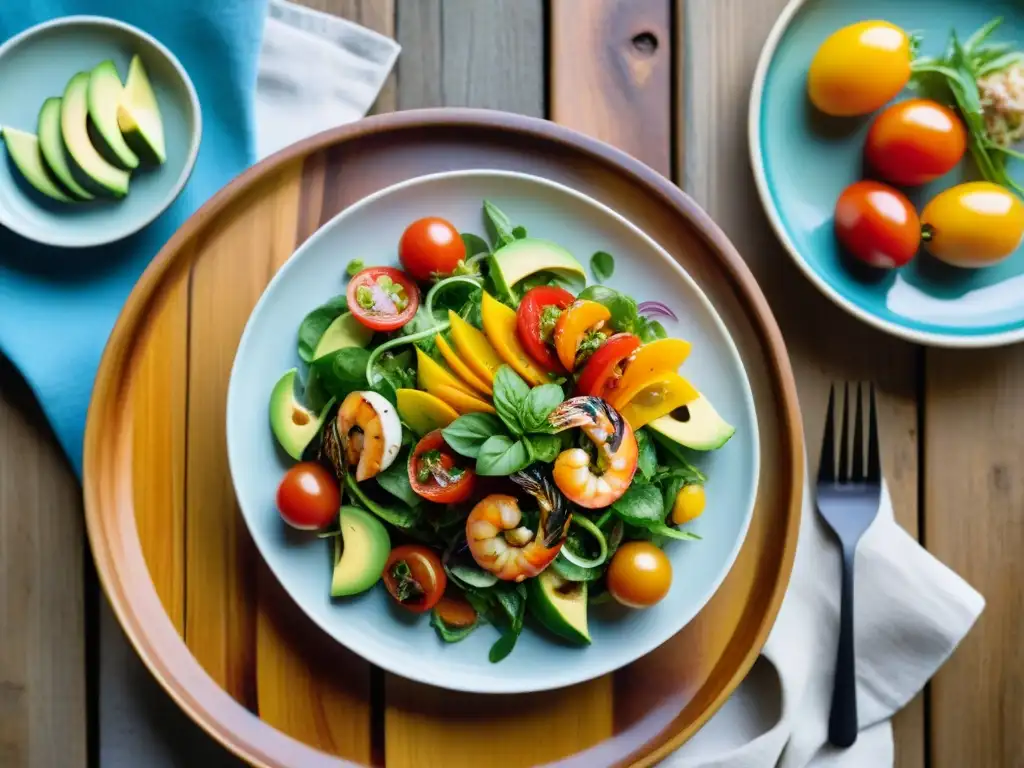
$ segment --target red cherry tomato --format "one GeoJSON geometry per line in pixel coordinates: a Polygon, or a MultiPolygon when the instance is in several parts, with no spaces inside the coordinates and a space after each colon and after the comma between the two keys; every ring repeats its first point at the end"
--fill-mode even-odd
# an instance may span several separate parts
{"type": "Polygon", "coordinates": [[[554,286],[539,286],[531,289],[524,295],[517,310],[516,317],[517,336],[531,358],[548,372],[565,373],[565,369],[550,343],[553,337],[553,325],[548,331],[546,339],[542,336],[542,326],[546,306],[563,310],[573,303],[574,297],[568,290],[554,286]]]}
{"type": "Polygon", "coordinates": [[[276,500],[279,511],[285,522],[300,530],[316,530],[324,528],[334,520],[338,513],[341,503],[340,487],[336,479],[329,470],[315,462],[302,462],[291,467],[285,475],[278,488],[276,500]]]}
{"type": "Polygon", "coordinates": [[[612,379],[621,374],[620,366],[642,343],[636,335],[629,333],[618,333],[611,336],[597,349],[586,363],[577,383],[576,391],[580,395],[604,396],[605,389],[612,379]]]}
{"type": "Polygon", "coordinates": [[[459,233],[453,225],[445,219],[437,217],[426,217],[413,222],[407,227],[400,240],[399,249],[399,258],[404,269],[418,281],[428,281],[436,274],[443,276],[449,275],[466,256],[465,246],[459,233]]]}
{"type": "Polygon", "coordinates": [[[408,475],[413,491],[423,498],[437,503],[454,504],[467,500],[474,490],[476,475],[473,469],[467,466],[460,466],[454,454],[443,439],[441,430],[437,429],[424,436],[416,445],[408,463],[408,475]]]}
{"type": "Polygon", "coordinates": [[[943,105],[927,99],[911,99],[890,105],[876,117],[868,133],[865,148],[865,157],[870,167],[888,182],[901,185],[920,185],[931,181],[947,173],[960,161],[966,149],[967,135],[963,124],[955,112],[943,105]]]}
{"type": "Polygon", "coordinates": [[[396,330],[411,320],[416,313],[420,300],[419,289],[409,277],[400,270],[389,267],[370,267],[359,272],[350,280],[347,291],[348,308],[360,323],[373,330],[386,332],[396,330]]]}
{"type": "Polygon", "coordinates": [[[917,212],[905,195],[890,186],[874,181],[858,181],[846,188],[838,199],[835,210],[835,230],[837,237],[846,250],[858,259],[876,268],[891,268],[903,266],[913,258],[919,247],[921,229],[917,212]]]}
{"type": "Polygon", "coordinates": [[[447,583],[447,577],[439,557],[434,551],[423,545],[414,544],[400,546],[392,550],[385,565],[382,576],[386,587],[393,598],[403,607],[415,613],[420,613],[430,610],[443,596],[447,583]]]}

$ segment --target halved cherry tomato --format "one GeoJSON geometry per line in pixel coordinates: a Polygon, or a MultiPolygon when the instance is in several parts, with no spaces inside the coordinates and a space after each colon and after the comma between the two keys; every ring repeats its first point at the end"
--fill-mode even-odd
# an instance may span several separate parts
{"type": "Polygon", "coordinates": [[[437,553],[425,546],[416,544],[398,546],[392,550],[386,562],[382,575],[386,587],[393,598],[403,607],[415,613],[421,613],[429,610],[437,604],[443,595],[447,584],[447,576],[437,553]]]}
{"type": "Polygon", "coordinates": [[[905,195],[888,185],[873,181],[858,181],[846,188],[839,197],[835,210],[835,232],[842,245],[856,258],[876,268],[891,268],[903,266],[915,256],[920,242],[921,229],[917,212],[905,195]]]}
{"type": "Polygon", "coordinates": [[[621,365],[641,346],[641,341],[636,335],[629,333],[618,333],[611,336],[597,349],[586,363],[575,389],[579,395],[589,395],[602,397],[607,385],[622,372],[621,365]]]}
{"type": "Polygon", "coordinates": [[[387,332],[396,330],[411,320],[416,313],[420,300],[419,289],[403,271],[389,267],[371,267],[358,272],[349,283],[347,292],[348,308],[360,323],[373,330],[387,332]]]}
{"type": "Polygon", "coordinates": [[[437,217],[425,217],[411,223],[402,234],[399,246],[399,259],[405,270],[417,280],[426,281],[437,275],[446,276],[452,273],[466,254],[465,246],[457,229],[447,220],[437,217]]]}
{"type": "Polygon", "coordinates": [[[875,118],[868,133],[865,146],[865,158],[873,170],[890,183],[909,186],[927,183],[947,173],[958,163],[964,154],[967,143],[967,134],[961,119],[948,107],[929,99],[909,99],[890,105],[875,118]]]}
{"type": "Polygon", "coordinates": [[[516,328],[518,338],[532,359],[548,372],[562,373],[566,370],[559,360],[549,343],[553,338],[555,322],[559,312],[573,303],[574,297],[568,290],[555,286],[539,286],[531,289],[523,296],[516,313],[516,328]]]}
{"type": "Polygon", "coordinates": [[[471,467],[457,465],[456,457],[444,440],[440,429],[436,429],[425,435],[415,446],[408,463],[408,475],[413,491],[427,500],[439,503],[452,504],[464,501],[472,494],[475,487],[476,474],[471,467]]]}
{"type": "Polygon", "coordinates": [[[301,530],[319,530],[330,524],[338,514],[341,503],[340,487],[336,478],[323,466],[315,462],[302,462],[291,467],[282,479],[277,492],[276,501],[281,517],[291,526],[301,530]]]}
{"type": "Polygon", "coordinates": [[[610,312],[604,305],[588,300],[577,300],[561,313],[556,324],[554,334],[554,345],[559,359],[568,371],[574,370],[582,354],[587,356],[603,343],[604,337],[598,330],[610,317],[610,312]]]}

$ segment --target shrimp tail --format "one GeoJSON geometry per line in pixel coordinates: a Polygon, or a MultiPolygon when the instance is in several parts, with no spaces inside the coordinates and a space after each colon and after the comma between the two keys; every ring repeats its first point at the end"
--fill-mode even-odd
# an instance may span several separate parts
{"type": "Polygon", "coordinates": [[[583,429],[592,428],[606,420],[610,426],[609,435],[604,444],[611,453],[618,451],[623,439],[625,430],[623,417],[614,408],[601,398],[592,396],[577,396],[564,401],[549,414],[548,421],[555,432],[578,427],[583,429]]]}
{"type": "Polygon", "coordinates": [[[536,499],[540,510],[540,529],[539,536],[545,547],[551,547],[566,536],[572,515],[570,504],[552,480],[551,476],[538,467],[532,466],[513,474],[509,477],[527,493],[536,499]]]}

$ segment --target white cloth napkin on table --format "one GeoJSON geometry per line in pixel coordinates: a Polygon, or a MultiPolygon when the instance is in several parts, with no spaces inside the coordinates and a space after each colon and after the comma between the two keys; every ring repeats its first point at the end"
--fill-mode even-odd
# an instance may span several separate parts
{"type": "Polygon", "coordinates": [[[887,490],[879,514],[860,542],[855,561],[854,616],[859,738],[849,749],[836,749],[826,742],[838,634],[841,567],[838,544],[813,507],[813,496],[806,492],[796,558],[787,594],[761,657],[750,674],[717,714],[686,744],[659,764],[665,768],[881,768],[894,765],[891,717],[921,690],[968,632],[985,605],[982,596],[928,552],[895,522],[887,490]]]}

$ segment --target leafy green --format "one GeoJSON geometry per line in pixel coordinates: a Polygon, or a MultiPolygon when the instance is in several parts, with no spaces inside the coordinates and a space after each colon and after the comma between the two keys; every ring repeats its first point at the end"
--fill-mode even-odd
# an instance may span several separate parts
{"type": "Polygon", "coordinates": [[[656,449],[652,440],[646,429],[642,428],[635,431],[635,435],[638,445],[638,468],[645,479],[650,480],[656,471],[658,462],[656,449]]]}
{"type": "Polygon", "coordinates": [[[554,462],[561,450],[562,442],[559,435],[541,434],[533,434],[522,438],[529,443],[529,449],[534,461],[546,463],[550,463],[554,462]]]}
{"type": "Polygon", "coordinates": [[[458,562],[452,562],[447,567],[448,573],[461,587],[485,589],[497,583],[497,577],[473,564],[458,562]]]}
{"type": "Polygon", "coordinates": [[[635,334],[645,343],[667,337],[666,331],[660,322],[649,319],[639,314],[637,302],[627,295],[603,285],[591,285],[582,290],[576,298],[595,301],[605,306],[611,314],[608,323],[615,332],[626,332],[635,334]]]}
{"type": "Polygon", "coordinates": [[[694,533],[673,528],[663,523],[658,523],[647,526],[647,530],[651,533],[657,536],[661,536],[678,540],[700,540],[703,538],[694,533]]]}
{"type": "Polygon", "coordinates": [[[655,523],[663,523],[664,516],[662,495],[655,485],[635,479],[624,495],[611,505],[612,512],[626,523],[646,528],[655,523]]]}
{"type": "Polygon", "coordinates": [[[644,344],[657,340],[667,338],[667,332],[661,323],[656,320],[651,320],[643,316],[638,316],[637,328],[636,333],[644,344]]]}
{"type": "Polygon", "coordinates": [[[564,393],[561,387],[556,384],[550,383],[537,386],[531,389],[519,408],[519,420],[524,432],[548,432],[552,429],[547,419],[550,413],[564,401],[564,393]]]}
{"type": "Polygon", "coordinates": [[[489,660],[493,663],[498,663],[511,653],[521,633],[526,609],[526,593],[524,584],[518,584],[513,587],[507,583],[497,584],[492,591],[496,602],[508,624],[499,640],[494,643],[489,653],[489,660]]]}
{"type": "Polygon", "coordinates": [[[504,434],[504,428],[500,420],[491,414],[483,413],[470,413],[459,417],[449,425],[442,429],[442,435],[445,441],[453,450],[462,455],[474,459],[478,458],[481,448],[490,437],[504,434]]]}
{"type": "Polygon", "coordinates": [[[507,365],[501,365],[496,372],[493,383],[493,393],[492,398],[498,415],[512,433],[517,436],[522,435],[524,431],[520,418],[520,409],[530,393],[530,386],[507,365]]]}
{"type": "Polygon", "coordinates": [[[357,274],[364,269],[365,263],[361,260],[355,259],[350,261],[346,267],[346,273],[349,278],[353,278],[357,274]]]}
{"type": "Polygon", "coordinates": [[[611,278],[614,272],[615,264],[614,256],[601,250],[592,255],[590,263],[591,271],[594,277],[597,282],[604,282],[611,278]]]}
{"type": "Polygon", "coordinates": [[[414,508],[419,506],[423,503],[423,499],[413,491],[408,476],[408,470],[409,448],[404,448],[389,467],[376,475],[376,481],[381,488],[404,503],[414,508]]]}
{"type": "Polygon", "coordinates": [[[331,322],[347,310],[347,298],[344,294],[335,297],[308,313],[300,324],[298,332],[298,352],[300,359],[307,363],[312,362],[315,349],[318,343],[331,322]]]}
{"type": "Polygon", "coordinates": [[[483,204],[485,216],[491,234],[494,250],[511,243],[516,239],[513,226],[508,216],[488,200],[484,200],[483,204]]]}
{"type": "Polygon", "coordinates": [[[604,573],[606,569],[605,565],[587,568],[579,566],[565,559],[564,555],[560,553],[551,564],[551,568],[559,575],[566,580],[574,582],[586,582],[593,581],[601,577],[604,573]]]}
{"type": "Polygon", "coordinates": [[[372,388],[387,399],[394,405],[397,403],[397,390],[405,388],[416,388],[416,372],[413,366],[413,350],[406,348],[399,352],[387,351],[381,354],[375,362],[375,370],[379,379],[372,384],[372,388]]]}
{"type": "Polygon", "coordinates": [[[508,476],[526,467],[530,462],[530,453],[526,444],[521,440],[514,441],[506,435],[493,435],[484,442],[480,449],[476,466],[476,473],[482,476],[508,476]]]}
{"type": "Polygon", "coordinates": [[[385,521],[401,529],[411,529],[419,522],[420,516],[416,509],[408,505],[399,503],[386,504],[372,499],[356,481],[352,474],[346,474],[345,483],[347,491],[357,505],[376,515],[385,521]]]}
{"type": "Polygon", "coordinates": [[[525,239],[527,236],[527,231],[525,227],[521,226],[517,226],[512,229],[512,234],[515,239],[525,239]]]}
{"type": "Polygon", "coordinates": [[[351,392],[367,388],[366,374],[367,362],[371,353],[360,347],[345,347],[313,361],[311,366],[324,390],[340,401],[351,392]]]}
{"type": "Polygon", "coordinates": [[[478,254],[485,254],[490,253],[490,246],[484,239],[475,234],[469,233],[461,233],[460,237],[463,241],[466,251],[466,257],[468,258],[478,254]]]}
{"type": "Polygon", "coordinates": [[[436,629],[439,636],[444,642],[451,643],[459,642],[467,637],[480,625],[479,621],[467,627],[452,627],[445,623],[435,608],[431,615],[430,624],[436,629]]]}

